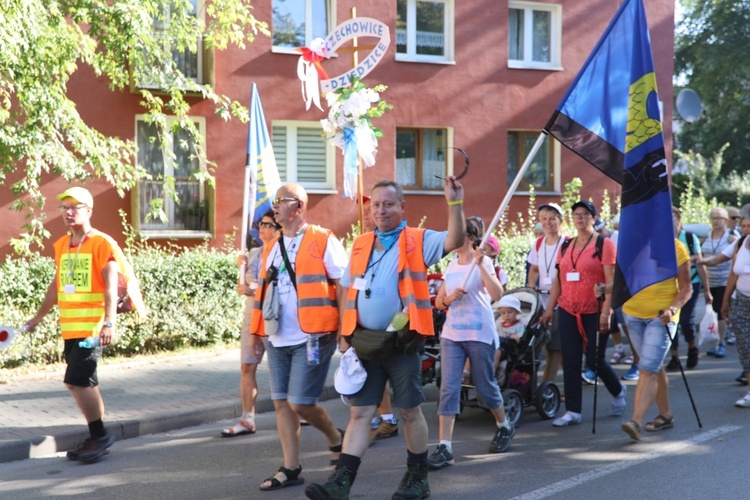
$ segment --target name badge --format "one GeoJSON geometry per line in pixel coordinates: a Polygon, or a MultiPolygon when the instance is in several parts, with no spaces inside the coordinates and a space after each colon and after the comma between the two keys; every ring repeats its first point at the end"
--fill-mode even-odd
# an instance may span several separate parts
{"type": "Polygon", "coordinates": [[[548,277],[544,277],[541,281],[541,284],[545,286],[551,286],[552,284],[552,278],[548,277]]]}
{"type": "Polygon", "coordinates": [[[363,278],[359,277],[361,278],[355,278],[353,285],[353,289],[361,291],[366,289],[367,284],[367,280],[363,278]]]}
{"type": "Polygon", "coordinates": [[[580,281],[580,273],[578,272],[569,272],[566,274],[566,278],[568,282],[576,282],[580,281]]]}
{"type": "Polygon", "coordinates": [[[74,294],[75,292],[75,285],[73,284],[65,284],[64,287],[64,293],[67,294],[74,294]]]}

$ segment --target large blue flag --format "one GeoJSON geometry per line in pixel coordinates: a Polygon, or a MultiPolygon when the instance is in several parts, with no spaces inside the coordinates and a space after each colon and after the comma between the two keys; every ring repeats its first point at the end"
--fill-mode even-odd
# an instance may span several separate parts
{"type": "Polygon", "coordinates": [[[272,201],[281,184],[270,138],[256,84],[252,84],[248,133],[248,139],[246,163],[245,194],[243,220],[242,243],[243,249],[246,244],[246,234],[252,234],[256,239],[258,235],[257,229],[253,229],[253,224],[259,221],[265,212],[272,208],[272,201]]]}
{"type": "Polygon", "coordinates": [[[618,307],[643,288],[676,276],[677,268],[670,195],[659,105],[649,34],[642,0],[625,0],[544,129],[563,144],[622,185],[620,228],[614,288],[613,307],[618,307]]]}

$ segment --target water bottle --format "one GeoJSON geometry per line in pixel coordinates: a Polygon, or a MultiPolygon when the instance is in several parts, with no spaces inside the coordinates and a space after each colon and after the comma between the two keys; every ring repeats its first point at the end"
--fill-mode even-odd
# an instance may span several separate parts
{"type": "Polygon", "coordinates": [[[307,365],[320,365],[319,338],[316,334],[308,335],[307,344],[307,365]]]}
{"type": "Polygon", "coordinates": [[[395,313],[390,322],[386,330],[390,332],[395,331],[399,331],[406,327],[409,321],[408,308],[405,307],[402,311],[395,313]]]}
{"type": "Polygon", "coordinates": [[[89,349],[94,348],[99,346],[99,338],[97,337],[89,337],[82,340],[78,343],[79,347],[89,349]]]}

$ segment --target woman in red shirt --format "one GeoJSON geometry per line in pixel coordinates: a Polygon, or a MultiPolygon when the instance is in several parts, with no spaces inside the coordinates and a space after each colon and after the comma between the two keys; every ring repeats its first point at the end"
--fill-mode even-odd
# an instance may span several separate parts
{"type": "Polygon", "coordinates": [[[566,413],[552,423],[559,427],[581,423],[582,399],[582,355],[585,351],[588,368],[598,370],[598,374],[613,397],[612,410],[613,415],[621,415],[626,407],[626,390],[604,357],[609,333],[599,333],[597,353],[597,332],[608,332],[611,307],[611,294],[607,293],[600,312],[593,286],[598,283],[609,283],[613,282],[616,251],[614,243],[607,237],[597,245],[597,235],[594,229],[596,210],[590,201],[579,201],[572,206],[573,220],[577,234],[558,255],[557,263],[558,269],[557,278],[551,287],[549,304],[540,321],[546,325],[551,320],[555,305],[559,305],[559,328],[562,346],[566,413]]]}

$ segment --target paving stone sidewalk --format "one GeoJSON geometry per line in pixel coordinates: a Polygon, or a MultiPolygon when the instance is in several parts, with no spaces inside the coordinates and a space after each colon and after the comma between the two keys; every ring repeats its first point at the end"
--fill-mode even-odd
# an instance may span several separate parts
{"type": "MultiPolygon", "coordinates": [[[[154,359],[146,361],[115,364],[101,364],[99,368],[100,386],[106,407],[105,425],[119,440],[216,421],[235,418],[241,415],[241,406],[239,398],[239,348],[229,351],[154,359]]],[[[48,455],[72,448],[89,435],[83,418],[72,397],[62,382],[63,373],[55,373],[42,378],[26,378],[0,386],[0,415],[3,423],[0,429],[0,463],[48,455]]],[[[257,412],[273,411],[270,395],[268,367],[265,359],[258,368],[257,377],[260,391],[257,404],[257,412]]],[[[333,377],[341,356],[335,353],[321,400],[339,397],[333,387],[333,377]]]]}

